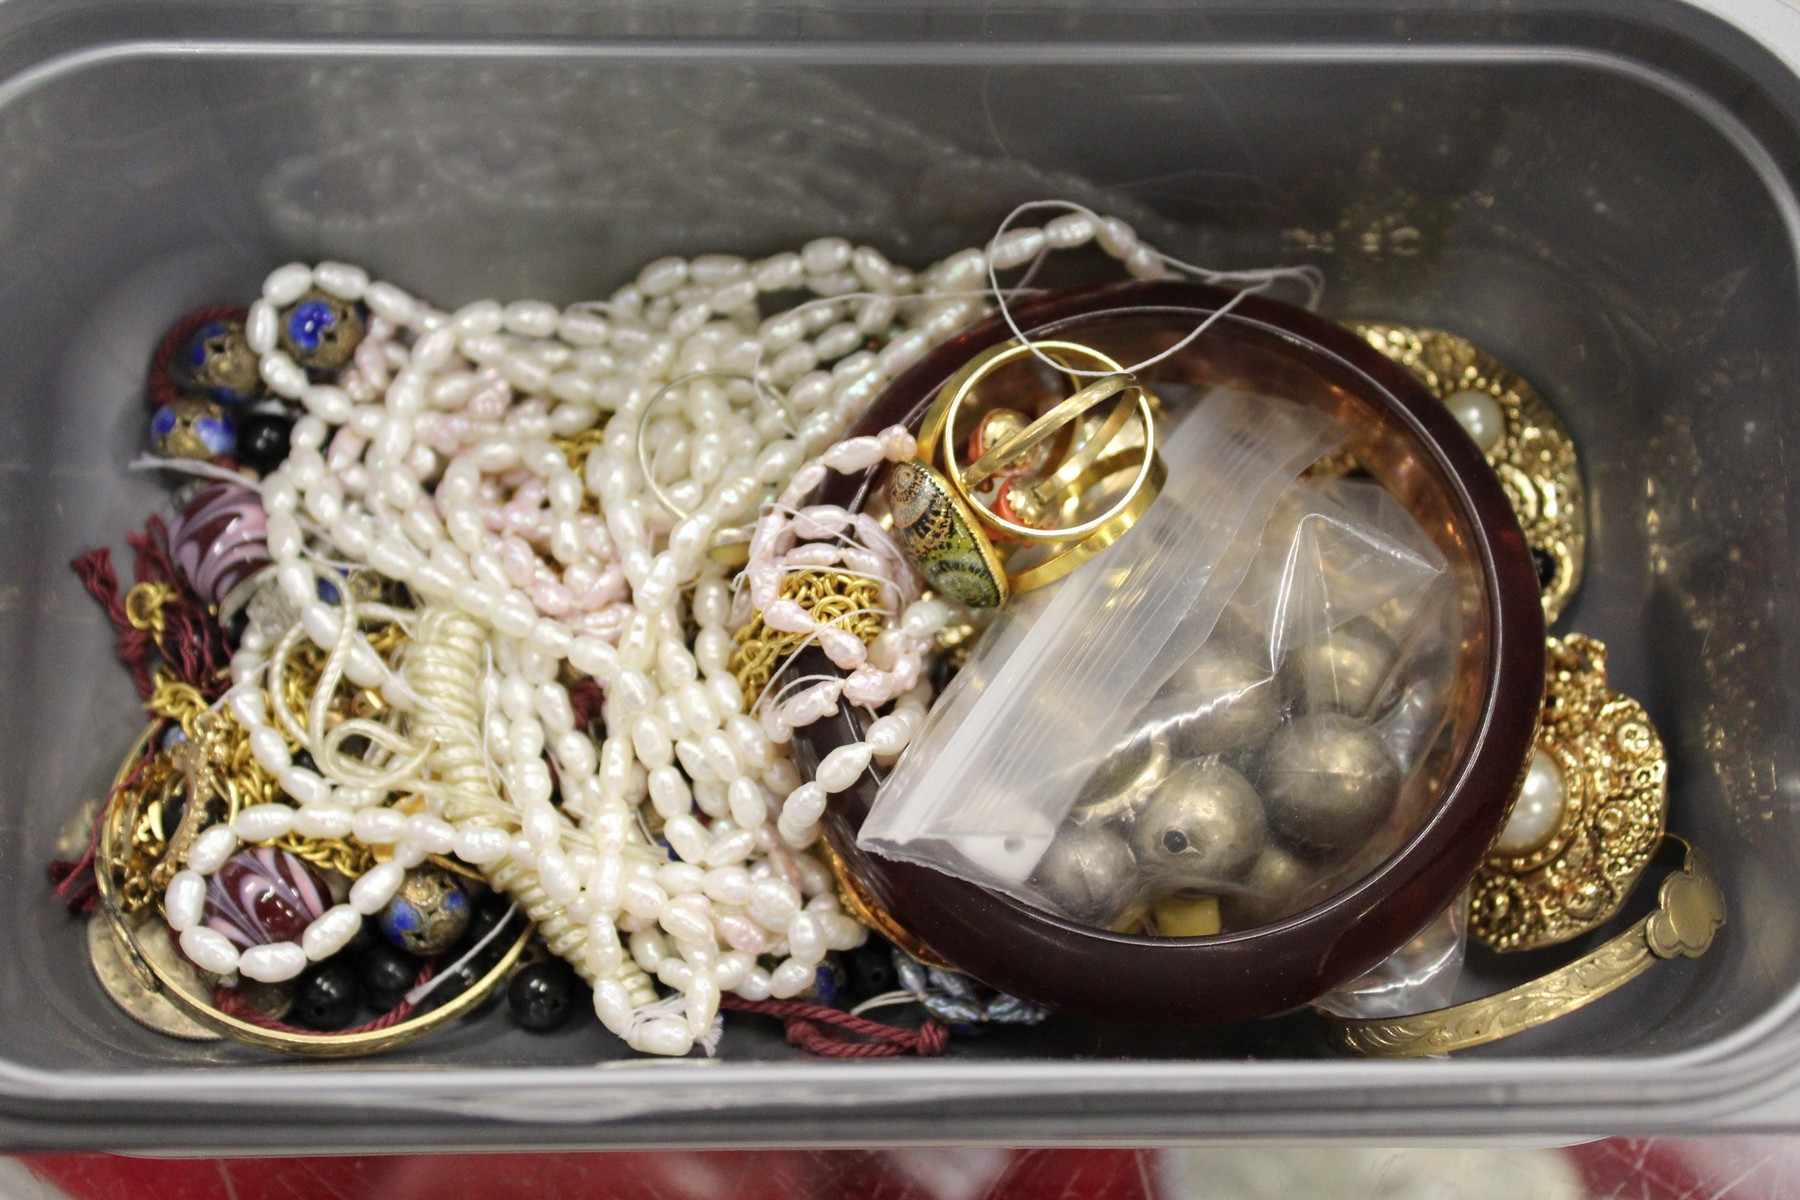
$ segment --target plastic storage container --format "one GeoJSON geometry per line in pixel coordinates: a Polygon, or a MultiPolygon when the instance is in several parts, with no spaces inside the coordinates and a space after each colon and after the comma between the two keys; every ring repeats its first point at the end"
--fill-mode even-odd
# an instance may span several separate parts
{"type": "MultiPolygon", "coordinates": [[[[970,3],[528,6],[11,2],[0,22],[0,710],[8,736],[0,756],[0,1143],[49,1147],[315,1149],[926,1140],[1109,1141],[1218,1135],[1550,1136],[1800,1125],[1800,909],[1794,805],[1800,800],[1799,339],[1800,14],[1775,0],[1470,4],[981,5],[970,3]],[[143,366],[160,331],[191,306],[252,294],[267,267],[290,258],[349,258],[446,305],[483,295],[571,300],[603,294],[657,254],[723,249],[753,255],[839,232],[914,265],[983,238],[1013,203],[1054,194],[1121,213],[1166,250],[1217,266],[1316,261],[1330,276],[1329,313],[1436,324],[1469,336],[1529,377],[1565,417],[1583,451],[1592,508],[1587,584],[1561,623],[1607,642],[1615,684],[1646,702],[1672,750],[1672,824],[1714,855],[1727,889],[1732,921],[1706,959],[1661,964],[1626,990],[1531,1035],[1444,1062],[1376,1063],[1330,1058],[1307,1015],[1222,1031],[1159,1032],[1066,1022],[957,1040],[943,1061],[817,1062],[785,1047],[771,1022],[736,1018],[716,1061],[637,1060],[593,1024],[553,1038],[517,1033],[499,1013],[383,1059],[354,1066],[279,1061],[239,1047],[170,1043],[116,1014],[90,977],[81,929],[51,898],[42,874],[79,803],[98,797],[140,725],[105,624],[65,565],[77,550],[120,537],[159,493],[122,469],[141,439],[143,366]]],[[[1474,959],[1469,995],[1540,974],[1563,955],[1474,959]]]]}

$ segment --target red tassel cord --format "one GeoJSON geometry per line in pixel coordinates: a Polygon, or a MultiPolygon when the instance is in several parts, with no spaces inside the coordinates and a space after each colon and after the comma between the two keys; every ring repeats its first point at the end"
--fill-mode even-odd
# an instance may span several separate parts
{"type": "Polygon", "coordinates": [[[728,994],[722,998],[721,1007],[783,1018],[787,1043],[810,1053],[827,1058],[878,1058],[914,1054],[921,1057],[941,1057],[948,1043],[948,1029],[929,1017],[917,1031],[886,1025],[836,1009],[798,1000],[771,999],[752,1001],[728,994]],[[868,1040],[854,1041],[826,1032],[828,1026],[868,1040]]]}

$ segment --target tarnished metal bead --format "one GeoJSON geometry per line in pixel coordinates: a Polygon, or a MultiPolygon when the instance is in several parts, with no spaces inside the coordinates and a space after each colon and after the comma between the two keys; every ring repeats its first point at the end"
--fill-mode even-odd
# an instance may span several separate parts
{"type": "Polygon", "coordinates": [[[1154,726],[1144,726],[1107,754],[1084,782],[1068,818],[1069,823],[1085,827],[1102,825],[1124,828],[1133,822],[1160,785],[1167,779],[1174,761],[1167,737],[1154,726]]]}
{"type": "Polygon", "coordinates": [[[1134,858],[1122,838],[1104,829],[1065,825],[1047,848],[1030,881],[1052,907],[1072,919],[1108,927],[1133,897],[1134,858]]]}
{"type": "Polygon", "coordinates": [[[261,379],[259,358],[249,346],[243,322],[229,319],[207,321],[194,332],[182,352],[183,363],[196,387],[203,390],[220,403],[231,405],[246,404],[264,395],[266,390],[261,379]]]}
{"type": "Polygon", "coordinates": [[[1362,847],[1387,818],[1396,804],[1401,775],[1397,762],[1380,735],[1365,722],[1333,711],[1296,718],[1276,734],[1265,751],[1261,779],[1271,825],[1284,841],[1307,857],[1318,859],[1342,858],[1362,847]]]}
{"type": "Polygon", "coordinates": [[[1263,803],[1250,783],[1239,773],[1219,761],[1208,759],[1179,766],[1159,788],[1132,827],[1129,840],[1137,860],[1160,886],[1205,888],[1243,877],[1264,849],[1267,835],[1263,803]]]}
{"type": "Polygon", "coordinates": [[[1222,897],[1223,927],[1234,932],[1260,927],[1293,915],[1320,898],[1319,871],[1279,846],[1271,844],[1267,847],[1241,882],[1242,891],[1222,897]]]}
{"type": "Polygon", "coordinates": [[[1298,649],[1289,665],[1305,698],[1305,710],[1314,712],[1333,709],[1353,717],[1366,717],[1379,698],[1395,663],[1395,643],[1371,621],[1355,619],[1298,649]]]}
{"type": "Polygon", "coordinates": [[[1216,634],[1165,682],[1148,715],[1169,725],[1169,743],[1178,756],[1191,757],[1228,753],[1256,745],[1266,739],[1281,721],[1281,689],[1269,670],[1240,647],[1223,643],[1216,634]]]}

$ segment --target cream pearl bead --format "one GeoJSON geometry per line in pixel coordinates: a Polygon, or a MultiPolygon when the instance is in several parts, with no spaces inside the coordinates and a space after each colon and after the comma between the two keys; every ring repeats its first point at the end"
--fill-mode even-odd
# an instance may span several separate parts
{"type": "Polygon", "coordinates": [[[234,975],[239,965],[239,953],[234,945],[223,935],[205,926],[194,924],[179,934],[179,944],[183,954],[203,970],[222,976],[234,975]]]}
{"type": "Polygon", "coordinates": [[[1523,784],[1507,822],[1494,846],[1494,852],[1512,856],[1528,855],[1546,846],[1560,829],[1567,809],[1567,791],[1562,771],[1554,758],[1541,749],[1534,749],[1523,784]]]}
{"type": "Polygon", "coordinates": [[[348,901],[356,911],[366,916],[380,912],[392,898],[404,880],[405,868],[395,861],[378,864],[352,884],[348,901]]]}
{"type": "Polygon", "coordinates": [[[200,923],[203,918],[207,882],[204,876],[190,868],[178,872],[171,878],[164,895],[165,916],[170,929],[180,933],[200,923]]]}
{"type": "Polygon", "coordinates": [[[846,790],[860,778],[869,765],[873,752],[867,742],[858,742],[838,747],[825,756],[815,772],[815,782],[826,792],[834,793],[846,790]]]}
{"type": "Polygon", "coordinates": [[[358,808],[353,817],[351,833],[357,840],[370,845],[386,845],[399,841],[404,835],[407,818],[406,814],[398,810],[371,806],[358,808]]]}
{"type": "Polygon", "coordinates": [[[250,842],[268,841],[282,837],[295,827],[295,811],[287,805],[268,803],[248,807],[241,811],[231,823],[232,830],[240,839],[250,842]]]}
{"type": "Polygon", "coordinates": [[[332,907],[311,922],[302,935],[301,946],[306,958],[317,961],[330,957],[345,947],[361,928],[362,914],[349,904],[340,904],[332,907]]]}
{"type": "Polygon", "coordinates": [[[298,976],[308,964],[308,957],[300,945],[290,942],[252,945],[240,952],[238,970],[247,978],[266,983],[281,982],[298,976]]]}
{"type": "Polygon", "coordinates": [[[201,875],[209,875],[217,871],[238,847],[238,837],[229,826],[216,825],[200,834],[189,849],[186,864],[201,875]]]}
{"type": "Polygon", "coordinates": [[[779,999],[791,999],[804,993],[813,985],[816,965],[802,963],[790,957],[769,975],[769,996],[779,999]]]}
{"type": "Polygon", "coordinates": [[[1489,392],[1472,389],[1461,389],[1445,397],[1444,404],[1469,436],[1484,453],[1490,452],[1498,446],[1505,432],[1505,419],[1500,405],[1489,392]]]}

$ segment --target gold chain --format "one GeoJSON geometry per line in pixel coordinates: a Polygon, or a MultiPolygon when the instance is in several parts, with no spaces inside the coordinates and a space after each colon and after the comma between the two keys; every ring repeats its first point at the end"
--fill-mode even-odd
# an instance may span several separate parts
{"type": "MultiPolygon", "coordinates": [[[[780,597],[797,603],[822,625],[831,625],[854,634],[867,645],[882,632],[882,613],[877,611],[880,597],[877,581],[834,570],[809,569],[790,572],[782,582],[780,597]]],[[[737,649],[729,663],[747,704],[754,704],[787,657],[812,640],[812,635],[769,629],[759,612],[736,635],[737,649]]]]}
{"type": "Polygon", "coordinates": [[[159,642],[165,629],[163,608],[176,592],[168,583],[150,581],[138,583],[129,589],[124,599],[124,608],[129,622],[134,628],[151,632],[159,642]]]}

